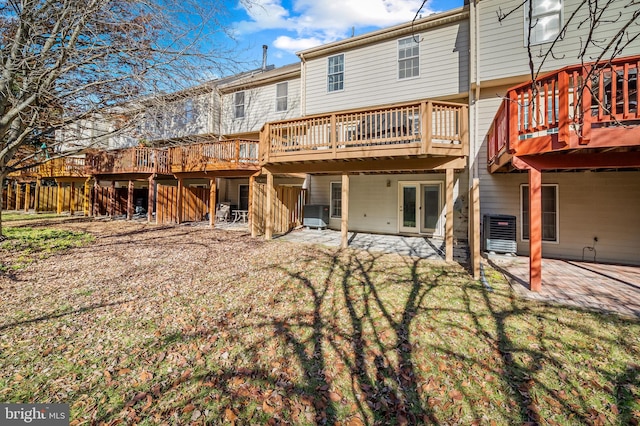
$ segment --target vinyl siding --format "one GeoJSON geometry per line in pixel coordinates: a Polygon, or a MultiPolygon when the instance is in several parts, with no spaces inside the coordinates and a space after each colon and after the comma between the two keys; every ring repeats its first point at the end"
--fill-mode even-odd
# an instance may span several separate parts
{"type": "Polygon", "coordinates": [[[229,134],[253,132],[259,132],[262,126],[268,122],[297,117],[301,116],[300,103],[300,78],[288,80],[288,108],[286,111],[276,112],[276,87],[279,82],[244,90],[245,94],[245,113],[243,118],[234,118],[234,93],[224,94],[222,98],[222,112],[223,116],[222,121],[223,125],[222,134],[229,134]]]}
{"type": "MultiPolygon", "coordinates": [[[[478,3],[479,23],[479,74],[482,81],[492,80],[514,76],[530,76],[528,54],[525,45],[525,23],[524,18],[527,8],[521,7],[502,22],[498,22],[498,11],[505,13],[517,8],[522,2],[521,0],[486,0],[478,3]]],[[[578,53],[586,38],[587,30],[586,25],[578,26],[587,16],[586,4],[572,21],[564,38],[558,42],[554,48],[554,55],[547,58],[542,69],[543,72],[549,71],[569,65],[580,64],[578,53]]],[[[621,27],[624,20],[632,11],[624,7],[630,2],[622,1],[611,2],[594,34],[594,40],[597,40],[599,45],[604,45],[621,27]]],[[[533,60],[537,70],[541,60],[541,56],[551,47],[551,42],[532,46],[533,60]]],[[[563,26],[581,1],[575,0],[565,0],[564,5],[563,26]]],[[[628,56],[640,54],[640,43],[635,42],[625,48],[621,56],[628,56]]],[[[601,49],[591,46],[585,57],[585,63],[599,56],[601,49]]],[[[631,26],[631,32],[637,35],[637,26],[631,26]]]]}
{"type": "Polygon", "coordinates": [[[420,77],[398,80],[397,41],[405,36],[342,52],[345,58],[344,67],[344,91],[327,92],[327,56],[311,59],[306,64],[306,115],[420,99],[440,97],[452,97],[468,91],[468,61],[469,35],[468,20],[435,28],[418,34],[421,39],[420,48],[420,77]]]}
{"type": "MultiPolygon", "coordinates": [[[[441,214],[441,221],[444,226],[444,189],[445,173],[428,173],[430,174],[356,175],[350,176],[349,223],[349,231],[394,234],[398,234],[398,206],[399,182],[408,181],[414,182],[418,181],[443,182],[442,193],[443,210],[441,214]],[[387,188],[387,180],[391,182],[387,188]]],[[[456,173],[454,177],[455,182],[454,193],[454,236],[458,239],[467,240],[467,217],[466,174],[462,182],[460,174],[456,173]]],[[[330,204],[330,190],[331,182],[341,182],[341,175],[333,176],[312,176],[309,191],[309,204],[330,204]]],[[[331,218],[329,226],[333,229],[340,229],[341,223],[341,218],[331,218]]]]}

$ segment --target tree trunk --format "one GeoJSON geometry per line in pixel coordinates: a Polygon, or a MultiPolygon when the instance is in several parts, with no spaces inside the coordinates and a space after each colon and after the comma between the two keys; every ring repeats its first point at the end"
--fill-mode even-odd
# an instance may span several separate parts
{"type": "Polygon", "coordinates": [[[4,176],[1,172],[0,175],[0,242],[5,240],[7,238],[3,235],[2,228],[2,209],[3,211],[2,204],[3,185],[4,183],[4,176]]]}

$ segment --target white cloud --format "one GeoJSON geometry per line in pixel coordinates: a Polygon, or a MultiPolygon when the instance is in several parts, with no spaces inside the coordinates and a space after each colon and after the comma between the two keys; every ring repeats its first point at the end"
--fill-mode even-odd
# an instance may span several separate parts
{"type": "MultiPolygon", "coordinates": [[[[295,33],[298,37],[280,36],[273,42],[276,48],[294,52],[349,36],[353,27],[359,34],[358,29],[370,30],[374,28],[385,27],[412,20],[421,2],[413,0],[293,0],[290,11],[283,6],[282,0],[254,0],[250,6],[243,5],[251,20],[237,23],[236,30],[241,34],[248,34],[265,30],[277,30],[295,33]]],[[[427,8],[422,10],[421,15],[426,16],[434,11],[427,8]]]]}
{"type": "Polygon", "coordinates": [[[274,40],[273,44],[276,48],[290,52],[295,52],[303,50],[317,46],[323,44],[323,41],[317,38],[312,37],[310,38],[293,38],[286,36],[279,36],[274,40]]]}

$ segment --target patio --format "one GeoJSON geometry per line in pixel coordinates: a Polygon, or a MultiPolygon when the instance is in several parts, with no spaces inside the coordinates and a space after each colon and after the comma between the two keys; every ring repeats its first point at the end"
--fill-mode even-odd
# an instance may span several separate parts
{"type": "Polygon", "coordinates": [[[574,261],[557,259],[542,259],[542,288],[540,292],[531,292],[528,285],[529,263],[529,257],[517,256],[490,255],[485,261],[505,274],[515,292],[520,296],[529,299],[550,303],[557,303],[606,312],[616,312],[625,316],[640,318],[640,267],[635,266],[615,265],[574,261]]]}

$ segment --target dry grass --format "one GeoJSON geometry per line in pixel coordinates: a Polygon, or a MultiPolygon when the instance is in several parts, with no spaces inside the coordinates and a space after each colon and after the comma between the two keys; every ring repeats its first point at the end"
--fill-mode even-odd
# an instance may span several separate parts
{"type": "Polygon", "coordinates": [[[261,241],[242,233],[187,226],[161,227],[122,222],[58,224],[63,229],[92,233],[96,242],[42,259],[23,269],[0,275],[0,400],[18,402],[70,402],[73,424],[376,424],[520,424],[528,422],[554,424],[632,424],[640,419],[640,324],[631,320],[516,300],[499,274],[490,275],[496,291],[489,293],[458,266],[393,255],[261,241]]]}

